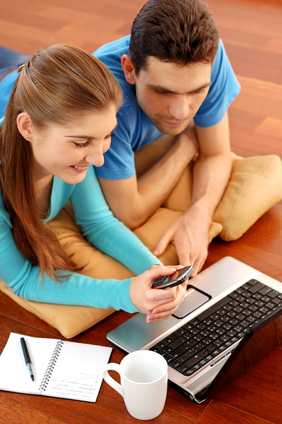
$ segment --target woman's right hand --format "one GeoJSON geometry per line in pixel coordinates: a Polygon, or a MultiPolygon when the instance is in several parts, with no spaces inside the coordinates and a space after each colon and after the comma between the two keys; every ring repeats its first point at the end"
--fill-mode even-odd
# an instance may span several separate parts
{"type": "Polygon", "coordinates": [[[164,276],[173,274],[178,267],[173,267],[157,266],[132,279],[130,286],[130,296],[133,303],[139,310],[147,315],[146,322],[154,322],[169,318],[183,300],[186,292],[186,287],[187,283],[168,289],[152,289],[152,283],[158,278],[164,276]]]}

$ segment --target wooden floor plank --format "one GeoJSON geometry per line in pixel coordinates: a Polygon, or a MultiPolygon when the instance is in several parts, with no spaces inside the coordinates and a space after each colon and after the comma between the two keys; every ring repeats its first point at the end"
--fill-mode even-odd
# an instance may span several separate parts
{"type": "MultiPolygon", "coordinates": [[[[282,405],[281,401],[282,397],[282,387],[271,383],[246,373],[234,381],[222,391],[215,395],[215,399],[230,406],[246,412],[259,418],[278,424],[282,424],[282,405]]],[[[240,415],[238,412],[238,420],[240,415]]]]}
{"type": "Polygon", "coordinates": [[[233,149],[238,148],[247,151],[245,156],[256,155],[260,155],[275,154],[282,158],[282,147],[281,140],[275,137],[266,136],[257,132],[247,130],[243,128],[233,127],[231,137],[231,148],[233,149]]]}
{"type": "Polygon", "coordinates": [[[269,117],[268,117],[257,127],[256,132],[263,134],[267,136],[274,137],[280,139],[282,139],[282,119],[276,119],[269,117]]]}
{"type": "MultiPolygon", "coordinates": [[[[49,325],[33,314],[27,311],[23,308],[17,304],[10,298],[6,295],[0,291],[1,316],[0,314],[1,330],[2,328],[2,323],[4,326],[4,318],[10,319],[14,322],[14,327],[15,329],[18,323],[23,323],[28,326],[32,328],[39,328],[43,331],[45,331],[54,337],[61,337],[58,331],[49,325]]],[[[8,328],[11,324],[7,324],[8,328]]]]}
{"type": "Polygon", "coordinates": [[[267,381],[282,387],[282,349],[275,349],[266,357],[260,360],[256,365],[249,368],[248,373],[265,381],[267,381]]]}
{"type": "Polygon", "coordinates": [[[41,412],[35,409],[19,403],[12,399],[11,399],[0,393],[0,424],[40,424],[44,423],[53,424],[69,424],[65,419],[61,420],[58,420],[52,417],[52,414],[48,416],[41,412]]]}
{"type": "Polygon", "coordinates": [[[225,423],[232,424],[272,424],[269,420],[262,419],[236,408],[236,409],[227,405],[217,401],[213,401],[209,408],[206,410],[199,420],[197,424],[221,424],[225,423]]]}

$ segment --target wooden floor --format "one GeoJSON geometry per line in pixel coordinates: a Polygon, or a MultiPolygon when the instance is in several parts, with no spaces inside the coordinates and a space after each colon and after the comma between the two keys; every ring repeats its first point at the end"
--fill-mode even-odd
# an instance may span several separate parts
{"type": "MultiPolygon", "coordinates": [[[[282,156],[282,0],[208,0],[209,4],[217,20],[226,49],[242,88],[240,96],[235,100],[230,109],[232,151],[244,156],[275,153],[282,156]]],[[[31,55],[38,47],[45,47],[58,41],[74,44],[92,52],[100,45],[125,35],[130,31],[132,20],[145,0],[0,0],[0,44],[31,55]]],[[[245,423],[282,423],[282,346],[273,349],[266,358],[250,368],[212,399],[199,406],[192,403],[170,387],[164,412],[152,422],[161,424],[184,423],[198,424],[245,423]]],[[[104,383],[96,404],[0,392],[0,424],[23,424],[132,423],[136,421],[127,414],[121,397],[104,383]]],[[[282,282],[282,202],[268,212],[238,241],[227,243],[215,239],[211,244],[206,266],[210,265],[227,254],[239,259],[282,282]]],[[[0,353],[3,348],[11,331],[39,337],[61,337],[56,330],[15,304],[5,294],[0,294],[0,353]]],[[[108,345],[105,334],[130,317],[125,312],[118,312],[73,340],[80,342],[108,345]]],[[[115,348],[111,359],[118,363],[124,355],[115,348]]]]}

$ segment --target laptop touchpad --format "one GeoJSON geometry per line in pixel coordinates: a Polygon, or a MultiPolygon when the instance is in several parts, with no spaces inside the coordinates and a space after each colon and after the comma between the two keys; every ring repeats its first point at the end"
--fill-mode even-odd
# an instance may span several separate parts
{"type": "Polygon", "coordinates": [[[190,288],[188,285],[187,293],[186,293],[184,301],[180,304],[178,308],[173,315],[176,318],[181,319],[183,318],[201,306],[209,300],[212,298],[208,295],[200,291],[195,288],[190,286],[190,288]]]}

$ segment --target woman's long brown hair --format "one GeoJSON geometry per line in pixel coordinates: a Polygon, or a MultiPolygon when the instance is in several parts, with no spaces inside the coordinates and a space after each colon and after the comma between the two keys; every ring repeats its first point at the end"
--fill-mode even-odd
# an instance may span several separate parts
{"type": "Polygon", "coordinates": [[[74,271],[78,269],[59,242],[55,234],[43,224],[36,202],[34,176],[34,159],[30,143],[19,133],[16,122],[18,114],[24,111],[28,113],[35,128],[44,131],[50,124],[63,125],[71,123],[74,119],[94,111],[106,111],[112,103],[118,108],[121,102],[121,90],[113,75],[98,59],[78,48],[63,44],[59,44],[37,52],[23,67],[16,82],[7,107],[4,122],[0,130],[0,180],[4,201],[12,222],[14,240],[20,252],[34,265],[39,265],[42,276],[46,273],[52,278],[59,279],[57,270],[74,271]]]}

